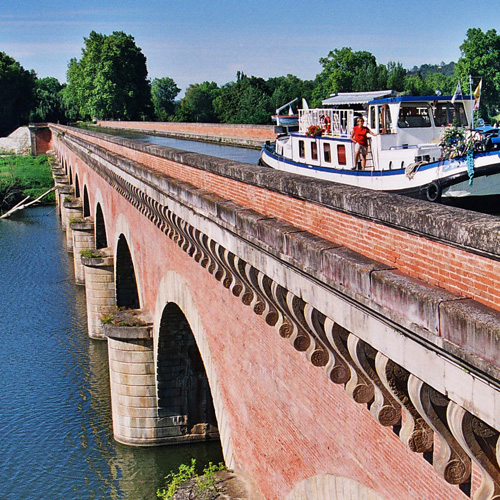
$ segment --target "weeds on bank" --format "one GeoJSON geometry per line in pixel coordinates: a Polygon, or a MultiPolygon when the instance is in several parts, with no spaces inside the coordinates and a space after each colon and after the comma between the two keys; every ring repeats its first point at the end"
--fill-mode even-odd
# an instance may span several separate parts
{"type": "MultiPolygon", "coordinates": [[[[53,181],[50,166],[46,155],[34,156],[21,156],[12,154],[0,157],[0,209],[9,209],[23,198],[29,195],[34,199],[42,194],[48,189],[53,186],[53,181]]],[[[53,192],[47,196],[46,201],[53,202],[55,199],[53,192]]]]}
{"type": "Polygon", "coordinates": [[[176,492],[190,481],[195,481],[191,491],[197,499],[210,500],[216,498],[218,494],[215,473],[226,469],[223,463],[215,464],[211,462],[202,470],[202,475],[198,475],[196,471],[196,460],[192,458],[190,465],[181,464],[177,472],[170,472],[165,478],[167,484],[165,488],[157,489],[157,497],[166,500],[173,499],[176,492]]]}
{"type": "Polygon", "coordinates": [[[102,256],[98,251],[92,250],[82,250],[79,254],[85,258],[93,259],[91,258],[101,258],[102,256]]]}

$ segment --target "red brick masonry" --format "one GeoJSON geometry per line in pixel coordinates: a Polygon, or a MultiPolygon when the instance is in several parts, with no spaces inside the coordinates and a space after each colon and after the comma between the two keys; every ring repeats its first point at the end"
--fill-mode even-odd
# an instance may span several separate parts
{"type": "Polygon", "coordinates": [[[267,140],[275,140],[274,126],[258,125],[230,124],[193,123],[171,122],[132,122],[110,121],[97,121],[98,126],[103,127],[148,132],[178,136],[183,136],[214,141],[220,139],[226,142],[232,142],[259,146],[267,140]]]}
{"type": "MultiPolygon", "coordinates": [[[[154,310],[159,278],[171,270],[182,276],[205,327],[220,390],[225,404],[226,422],[231,429],[236,464],[253,479],[266,499],[281,500],[301,481],[316,475],[327,474],[351,478],[379,493],[384,499],[441,500],[466,498],[459,489],[444,482],[421,456],[408,450],[391,428],[377,425],[364,405],[354,403],[342,386],[334,384],[285,341],[268,325],[222,286],[214,286],[215,279],[180,249],[114,190],[53,134],[53,142],[61,149],[82,185],[88,186],[91,206],[101,201],[111,243],[126,230],[134,256],[144,306],[154,310]]],[[[331,251],[354,263],[361,280],[367,274],[373,286],[366,288],[389,311],[406,306],[391,304],[390,286],[383,281],[393,279],[391,287],[398,286],[396,273],[384,273],[393,268],[415,279],[415,287],[404,292],[416,295],[427,283],[438,287],[436,296],[459,294],[438,314],[444,322],[463,314],[463,309],[453,310],[453,303],[471,303],[468,314],[484,315],[485,330],[499,308],[500,250],[498,243],[500,224],[495,218],[402,198],[314,181],[261,168],[193,154],[185,155],[162,148],[52,125],[54,132],[74,136],[95,144],[144,166],[212,193],[279,221],[257,235],[273,254],[281,252],[288,258],[293,252],[287,245],[285,222],[346,248],[330,247],[331,251]]],[[[499,364],[495,335],[489,341],[470,349],[476,353],[499,364]]],[[[471,340],[465,328],[456,330],[465,337],[452,339],[455,344],[469,346],[471,340]]],[[[362,284],[347,291],[353,296],[365,291],[362,284]]],[[[479,487],[476,469],[473,475],[473,492],[479,487]]],[[[439,336],[444,333],[429,326],[429,333],[439,336]]],[[[304,265],[313,257],[303,254],[304,265]]]]}
{"type": "MultiPolygon", "coordinates": [[[[495,233],[489,236],[486,247],[481,247],[482,241],[474,240],[474,226],[479,226],[486,220],[493,230],[500,231],[498,219],[473,213],[473,221],[465,211],[439,206],[433,222],[433,232],[416,234],[396,221],[391,227],[386,221],[377,221],[379,213],[373,213],[371,219],[357,216],[355,211],[366,202],[366,206],[374,206],[375,193],[359,190],[355,201],[350,199],[351,211],[347,206],[345,212],[323,204],[266,188],[264,182],[259,186],[216,174],[205,169],[195,168],[143,151],[127,148],[119,144],[96,137],[95,143],[146,166],[187,182],[266,215],[278,218],[300,228],[351,249],[369,258],[394,267],[406,274],[458,294],[468,297],[500,311],[500,246],[495,233]],[[452,229],[459,236],[453,241],[454,234],[439,235],[441,225],[445,230],[452,229]],[[471,240],[459,241],[461,230],[471,240]]],[[[433,207],[428,204],[400,197],[401,211],[410,210],[414,213],[408,215],[408,219],[433,217],[433,207]]],[[[377,193],[380,206],[385,202],[377,193]]],[[[346,187],[346,191],[351,199],[352,195],[346,187]]],[[[311,182],[306,179],[304,185],[311,182]]]]}

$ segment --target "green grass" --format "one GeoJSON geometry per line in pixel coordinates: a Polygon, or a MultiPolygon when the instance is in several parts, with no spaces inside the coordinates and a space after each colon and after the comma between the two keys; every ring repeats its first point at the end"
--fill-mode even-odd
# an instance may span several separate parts
{"type": "MultiPolygon", "coordinates": [[[[5,211],[30,194],[31,200],[39,196],[52,187],[54,184],[51,173],[51,169],[46,155],[34,156],[27,156],[10,155],[0,157],[0,208],[5,211]]],[[[55,198],[53,193],[50,193],[44,202],[53,202],[55,198]]]]}
{"type": "Polygon", "coordinates": [[[190,465],[185,464],[181,464],[177,472],[172,471],[165,477],[166,483],[166,487],[157,490],[157,497],[163,500],[171,500],[175,495],[179,488],[194,480],[194,484],[189,495],[191,499],[194,492],[194,498],[202,500],[214,500],[219,496],[216,481],[215,473],[227,469],[223,463],[215,464],[211,462],[203,469],[201,477],[196,470],[196,460],[192,458],[190,465]]]}

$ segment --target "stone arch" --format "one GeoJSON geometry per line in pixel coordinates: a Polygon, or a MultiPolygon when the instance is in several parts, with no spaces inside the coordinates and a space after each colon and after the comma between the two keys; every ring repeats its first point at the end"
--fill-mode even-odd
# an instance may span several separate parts
{"type": "Polygon", "coordinates": [[[73,175],[71,166],[67,167],[69,168],[69,184],[72,185],[73,185],[73,175]]]}
{"type": "Polygon", "coordinates": [[[107,241],[106,227],[104,217],[100,203],[98,202],[96,205],[94,224],[95,230],[95,241],[96,249],[106,248],[108,246],[107,241]]]}
{"type": "Polygon", "coordinates": [[[204,366],[213,401],[222,449],[227,468],[235,468],[235,460],[229,421],[221,391],[216,370],[203,324],[192,296],[183,278],[174,271],[169,271],[162,280],[159,287],[156,303],[154,321],[154,337],[155,367],[157,375],[159,372],[158,359],[160,344],[160,333],[164,311],[169,304],[173,304],[171,311],[179,309],[188,324],[196,343],[202,361],[204,366]]]}
{"type": "Polygon", "coordinates": [[[83,196],[83,217],[88,217],[91,215],[89,197],[88,192],[86,184],[84,187],[83,196]]]}
{"type": "Polygon", "coordinates": [[[158,336],[157,367],[158,365],[157,380],[158,412],[160,417],[177,415],[181,417],[185,426],[185,433],[193,438],[206,439],[214,438],[218,439],[217,422],[212,398],[204,365],[192,331],[182,310],[174,302],[169,302],[164,307],[160,322],[158,336]]]}
{"type": "Polygon", "coordinates": [[[386,500],[372,489],[352,479],[328,474],[320,474],[315,476],[308,478],[296,484],[292,491],[285,497],[285,500],[386,500]]]}
{"type": "Polygon", "coordinates": [[[116,303],[117,307],[124,307],[130,309],[138,309],[140,305],[136,276],[133,262],[127,239],[123,234],[120,234],[117,245],[116,254],[115,276],[116,298],[116,303]]]}
{"type": "Polygon", "coordinates": [[[78,174],[75,174],[75,196],[76,198],[80,198],[80,188],[79,183],[78,174]]]}

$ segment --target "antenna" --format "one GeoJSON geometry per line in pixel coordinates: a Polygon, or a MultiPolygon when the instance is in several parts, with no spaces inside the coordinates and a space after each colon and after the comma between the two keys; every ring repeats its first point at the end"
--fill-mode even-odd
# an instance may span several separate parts
{"type": "MultiPolygon", "coordinates": [[[[471,98],[473,97],[472,90],[472,77],[473,76],[469,75],[469,79],[470,93],[471,98]]],[[[474,125],[474,109],[472,109],[471,126],[471,130],[474,130],[475,126],[474,125]]]]}

